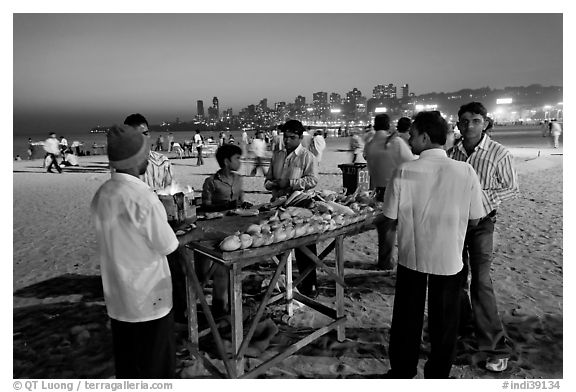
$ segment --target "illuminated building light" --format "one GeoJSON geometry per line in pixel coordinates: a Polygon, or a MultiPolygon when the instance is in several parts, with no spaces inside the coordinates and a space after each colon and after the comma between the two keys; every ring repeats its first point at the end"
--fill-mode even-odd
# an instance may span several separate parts
{"type": "Polygon", "coordinates": [[[497,105],[506,104],[511,104],[513,102],[512,98],[499,98],[501,99],[497,99],[496,102],[497,105]]]}
{"type": "Polygon", "coordinates": [[[376,108],[375,109],[375,113],[385,113],[387,112],[387,108],[385,107],[378,107],[376,108]]]}

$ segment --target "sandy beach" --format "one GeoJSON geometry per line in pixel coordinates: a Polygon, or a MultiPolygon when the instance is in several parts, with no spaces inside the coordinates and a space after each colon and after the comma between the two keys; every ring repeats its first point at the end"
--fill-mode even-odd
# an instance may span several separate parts
{"type": "MultiPolygon", "coordinates": [[[[110,332],[103,299],[94,231],[89,215],[89,204],[98,187],[109,178],[106,156],[81,157],[80,167],[64,169],[64,174],[50,174],[43,171],[41,160],[19,161],[13,163],[13,378],[111,378],[114,374],[110,332]]],[[[520,185],[519,197],[501,206],[498,216],[492,277],[503,322],[513,344],[513,356],[508,370],[500,374],[487,372],[481,365],[484,358],[474,350],[473,342],[462,342],[452,373],[455,378],[563,378],[563,149],[552,149],[543,140],[542,147],[524,148],[509,146],[514,157],[520,185]]],[[[332,333],[322,337],[265,374],[266,378],[379,378],[389,369],[388,340],[394,295],[395,273],[376,270],[377,239],[375,230],[346,239],[346,341],[340,344],[332,333]]],[[[247,366],[254,367],[262,360],[278,352],[300,333],[325,322],[315,311],[299,309],[288,324],[276,323],[281,331],[261,357],[248,359],[247,366]]],[[[340,190],[342,177],[338,164],[351,161],[348,153],[339,151],[337,145],[329,144],[320,167],[320,179],[317,189],[340,190]]],[[[208,157],[204,166],[196,167],[196,159],[173,159],[177,182],[200,189],[205,178],[217,170],[216,160],[208,157]]],[[[184,344],[185,334],[181,325],[178,332],[177,371],[180,378],[211,377],[198,361],[191,359],[184,344]]],[[[261,176],[243,178],[247,201],[259,203],[269,200],[261,176]]],[[[320,273],[320,300],[329,301],[334,292],[333,284],[320,273]]],[[[267,271],[255,271],[253,280],[247,279],[247,291],[255,290],[267,271]]],[[[421,378],[429,343],[424,332],[418,378],[421,378]]],[[[328,265],[334,265],[334,253],[327,257],[328,265]]]]}

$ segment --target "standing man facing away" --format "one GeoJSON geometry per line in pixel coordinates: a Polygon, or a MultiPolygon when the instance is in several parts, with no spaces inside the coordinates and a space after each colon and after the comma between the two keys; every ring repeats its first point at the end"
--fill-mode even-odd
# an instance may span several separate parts
{"type": "MultiPolygon", "coordinates": [[[[148,165],[144,177],[144,182],[153,190],[157,190],[165,188],[171,185],[174,180],[173,168],[168,158],[164,155],[155,151],[150,150],[148,156],[148,165]]],[[[123,124],[134,128],[145,136],[149,143],[150,135],[149,126],[147,120],[143,115],[138,113],[127,116],[123,124]]]]}
{"type": "Polygon", "coordinates": [[[44,150],[46,151],[46,155],[49,159],[50,162],[47,167],[47,172],[52,173],[52,165],[56,168],[59,173],[62,173],[62,170],[59,165],[56,157],[60,154],[60,145],[55,133],[51,132],[48,139],[45,140],[44,145],[44,150]]]}
{"type": "Polygon", "coordinates": [[[173,378],[175,367],[175,346],[174,323],[172,311],[172,283],[166,256],[175,251],[190,239],[185,235],[178,239],[169,225],[164,207],[152,190],[141,179],[148,164],[149,148],[148,139],[136,128],[114,126],[109,132],[107,150],[110,165],[115,169],[110,179],[99,188],[91,202],[91,212],[96,228],[105,301],[111,323],[114,351],[116,378],[173,378]]]}
{"type": "Polygon", "coordinates": [[[197,159],[197,166],[203,165],[204,163],[202,154],[202,150],[204,145],[204,140],[201,134],[200,135],[200,130],[197,129],[195,132],[196,132],[194,136],[194,140],[197,151],[198,156],[197,159]]]}
{"type": "MultiPolygon", "coordinates": [[[[284,149],[274,151],[264,185],[266,189],[272,191],[272,201],[282,196],[288,196],[293,192],[297,190],[305,191],[314,188],[318,182],[318,164],[314,155],[300,144],[305,129],[301,122],[296,120],[290,120],[281,126],[284,149]]],[[[306,296],[317,297],[317,281],[316,272],[314,268],[300,284],[299,291],[306,296]]],[[[299,271],[302,274],[308,267],[315,264],[303,253],[296,248],[295,256],[299,271]]],[[[316,244],[307,246],[316,255],[316,244]]]]}
{"type": "MultiPolygon", "coordinates": [[[[374,120],[374,127],[375,133],[372,139],[366,146],[364,152],[372,185],[375,187],[377,201],[383,201],[385,190],[394,172],[400,164],[409,161],[414,160],[414,156],[410,150],[408,144],[401,139],[396,132],[390,134],[390,117],[386,114],[378,114],[374,120]]],[[[379,269],[386,270],[392,270],[395,266],[393,259],[393,251],[396,239],[396,223],[392,221],[376,225],[378,236],[378,258],[377,265],[379,269]]]]}
{"type": "Polygon", "coordinates": [[[493,235],[498,207],[502,202],[514,198],[518,190],[518,184],[512,156],[506,148],[494,141],[484,132],[489,125],[486,108],[479,102],[472,102],[460,107],[458,114],[458,127],[463,137],[448,152],[448,156],[455,160],[469,163],[474,169],[481,183],[483,212],[482,218],[477,226],[469,230],[466,236],[463,256],[464,260],[462,296],[462,329],[467,322],[473,324],[479,350],[487,354],[486,369],[498,372],[506,370],[510,352],[506,344],[506,335],[499,315],[490,273],[493,254],[493,235]],[[467,278],[469,269],[471,273],[471,283],[468,297],[467,278]]]}
{"type": "Polygon", "coordinates": [[[428,329],[430,337],[430,354],[424,369],[424,378],[448,378],[456,352],[460,305],[460,272],[463,268],[462,253],[467,227],[475,224],[482,215],[482,208],[480,182],[469,164],[449,159],[442,147],[446,141],[448,126],[438,111],[418,113],[410,130],[410,143],[414,154],[420,155],[419,159],[401,164],[386,189],[383,212],[387,220],[398,221],[399,258],[389,348],[391,370],[387,373],[387,378],[412,378],[416,375],[420,348],[427,288],[428,292],[428,329]]]}
{"type": "Polygon", "coordinates": [[[319,129],[315,131],[315,132],[309,147],[309,149],[316,157],[319,165],[322,159],[323,153],[326,147],[326,143],[325,139],[323,135],[323,130],[319,129]]]}

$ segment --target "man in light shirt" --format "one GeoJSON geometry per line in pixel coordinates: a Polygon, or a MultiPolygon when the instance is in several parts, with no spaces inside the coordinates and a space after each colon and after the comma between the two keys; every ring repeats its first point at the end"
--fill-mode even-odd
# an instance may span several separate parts
{"type": "Polygon", "coordinates": [[[323,130],[319,129],[315,131],[315,132],[309,147],[309,149],[316,157],[319,165],[322,159],[323,153],[326,147],[326,143],[325,139],[323,135],[323,130]]]}
{"type": "Polygon", "coordinates": [[[50,162],[47,166],[47,172],[52,173],[52,165],[56,168],[59,173],[62,173],[62,170],[59,165],[56,157],[60,154],[60,144],[57,138],[55,133],[51,132],[49,138],[45,140],[44,145],[44,149],[46,152],[47,157],[49,157],[49,162],[50,162]]]}
{"type": "Polygon", "coordinates": [[[251,147],[252,152],[255,157],[255,163],[250,175],[255,177],[260,167],[264,176],[266,175],[264,164],[264,159],[266,156],[267,147],[264,137],[264,133],[257,130],[256,137],[252,142],[251,147]]]}
{"type": "MultiPolygon", "coordinates": [[[[264,185],[266,189],[272,192],[272,201],[283,196],[289,196],[296,190],[305,191],[316,187],[318,180],[318,164],[313,154],[301,145],[302,136],[305,129],[301,122],[296,120],[290,120],[281,126],[284,144],[283,150],[274,151],[264,185]]],[[[300,293],[313,298],[318,295],[316,269],[314,268],[302,281],[298,288],[300,293]]],[[[295,249],[295,257],[299,271],[303,273],[310,266],[315,266],[314,262],[298,249],[295,249]]],[[[312,253],[316,254],[316,244],[307,246],[312,253]]]]}
{"type": "Polygon", "coordinates": [[[410,130],[410,143],[414,154],[420,155],[419,159],[404,163],[399,166],[385,192],[383,212],[387,220],[398,221],[399,254],[392,323],[390,332],[389,353],[391,369],[387,374],[387,378],[413,378],[417,373],[427,289],[428,293],[428,328],[430,339],[430,352],[424,371],[425,378],[448,378],[456,352],[460,304],[461,271],[463,267],[462,254],[467,228],[476,224],[483,214],[480,183],[471,166],[464,162],[458,162],[448,158],[442,147],[446,141],[448,126],[438,111],[418,113],[410,130]]]}
{"type": "Polygon", "coordinates": [[[170,271],[166,257],[191,239],[189,234],[177,238],[167,221],[165,209],[156,195],[140,178],[146,171],[149,150],[148,139],[138,128],[114,126],[108,133],[107,151],[110,165],[115,169],[110,178],[98,189],[91,203],[91,214],[95,224],[105,301],[108,315],[111,319],[116,378],[173,378],[175,367],[175,346],[174,323],[172,311],[172,287],[170,271]]]}

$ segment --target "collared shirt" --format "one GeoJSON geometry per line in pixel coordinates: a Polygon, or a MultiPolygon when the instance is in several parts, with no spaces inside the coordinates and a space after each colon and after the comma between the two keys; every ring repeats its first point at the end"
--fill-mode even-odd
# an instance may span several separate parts
{"type": "Polygon", "coordinates": [[[46,139],[44,143],[44,150],[49,153],[54,154],[59,154],[60,152],[60,145],[59,141],[55,138],[51,137],[47,139],[46,139]]]}
{"type": "Polygon", "coordinates": [[[209,177],[204,181],[202,195],[202,204],[205,206],[220,206],[226,209],[230,204],[230,203],[235,201],[240,205],[243,201],[242,177],[234,172],[231,179],[225,178],[222,174],[222,170],[220,170],[213,175],[209,177]]]}
{"type": "Polygon", "coordinates": [[[389,218],[398,220],[398,263],[408,268],[421,272],[437,275],[454,275],[463,268],[462,255],[468,220],[482,218],[483,214],[480,183],[471,165],[448,158],[445,151],[441,149],[431,149],[422,152],[419,159],[401,164],[395,174],[385,192],[383,214],[389,218]]]}
{"type": "Polygon", "coordinates": [[[289,154],[286,149],[279,150],[274,152],[271,160],[270,167],[267,173],[265,183],[265,188],[272,191],[273,199],[289,194],[296,190],[306,190],[314,188],[318,182],[318,162],[312,153],[299,144],[296,149],[289,154]],[[288,188],[278,188],[271,182],[281,179],[290,179],[288,188]]]}
{"type": "Polygon", "coordinates": [[[164,189],[172,184],[174,177],[172,166],[168,158],[164,155],[154,151],[150,151],[149,154],[148,165],[144,177],[144,181],[148,186],[154,190],[164,189]]]}
{"type": "Polygon", "coordinates": [[[368,169],[373,187],[381,187],[385,188],[392,177],[394,172],[400,164],[415,159],[410,148],[400,137],[394,136],[390,138],[391,134],[389,132],[378,130],[372,139],[369,144],[365,146],[364,154],[366,158],[368,169]]]}
{"type": "Polygon", "coordinates": [[[168,314],[172,307],[172,286],[170,272],[166,256],[177,249],[178,241],[167,220],[167,214],[162,204],[154,192],[141,180],[131,175],[115,172],[97,191],[91,203],[91,212],[96,229],[104,294],[108,315],[114,319],[127,322],[142,322],[158,319],[168,314]]]}
{"type": "Polygon", "coordinates": [[[482,202],[484,209],[484,216],[488,215],[491,211],[496,210],[503,201],[511,199],[515,197],[519,189],[517,176],[513,163],[513,158],[509,151],[500,144],[492,140],[488,135],[484,135],[469,157],[461,140],[448,151],[448,156],[455,160],[468,162],[475,170],[479,178],[483,193],[482,202]]]}
{"type": "Polygon", "coordinates": [[[203,139],[201,135],[199,134],[195,134],[194,137],[194,142],[196,143],[196,147],[202,147],[204,143],[203,144],[203,139]]]}

